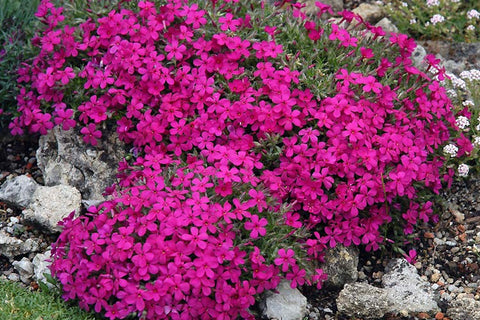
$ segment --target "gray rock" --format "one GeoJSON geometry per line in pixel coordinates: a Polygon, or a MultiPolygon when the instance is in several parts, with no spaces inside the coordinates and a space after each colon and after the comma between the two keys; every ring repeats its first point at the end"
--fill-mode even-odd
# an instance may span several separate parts
{"type": "Polygon", "coordinates": [[[0,253],[11,260],[12,260],[17,256],[23,255],[32,252],[38,251],[39,247],[38,242],[32,239],[28,239],[24,241],[14,237],[12,237],[7,234],[2,230],[0,230],[0,253]]]}
{"type": "Polygon", "coordinates": [[[366,21],[372,24],[374,24],[378,22],[383,18],[385,14],[383,8],[380,6],[376,4],[365,3],[361,3],[358,7],[351,11],[359,15],[366,21]]]}
{"type": "Polygon", "coordinates": [[[32,263],[28,258],[24,257],[19,261],[14,261],[12,264],[19,274],[22,282],[27,284],[30,283],[32,277],[34,272],[34,268],[32,263]]]}
{"type": "Polygon", "coordinates": [[[39,185],[32,178],[25,175],[21,175],[5,181],[0,188],[0,200],[9,202],[19,207],[27,207],[30,202],[32,196],[39,185]]]}
{"type": "Polygon", "coordinates": [[[384,288],[377,288],[365,283],[347,284],[340,293],[337,299],[337,307],[340,312],[352,317],[357,317],[369,319],[376,319],[381,318],[386,314],[411,314],[424,312],[433,314],[440,310],[434,298],[434,294],[428,283],[420,278],[415,268],[404,259],[396,259],[390,263],[382,280],[384,288]]]}
{"type": "Polygon", "coordinates": [[[424,47],[428,53],[432,53],[443,60],[443,63],[447,71],[457,74],[466,69],[473,68],[480,68],[480,43],[477,42],[473,43],[449,42],[445,41],[433,41],[429,40],[427,41],[418,41],[418,43],[424,47]]]}
{"type": "Polygon", "coordinates": [[[40,137],[39,148],[37,151],[37,157],[38,165],[43,174],[45,183],[48,186],[63,184],[72,186],[78,189],[82,193],[82,198],[90,204],[97,204],[105,200],[102,194],[106,188],[116,182],[116,176],[118,163],[125,155],[125,145],[120,141],[115,133],[104,133],[103,137],[96,147],[91,146],[84,143],[80,134],[75,133],[73,130],[65,131],[57,127],[52,130],[46,135],[40,137]]]}
{"type": "Polygon", "coordinates": [[[46,283],[48,287],[53,287],[53,285],[47,282],[46,281],[45,274],[51,274],[49,267],[51,263],[49,260],[51,257],[51,251],[49,250],[44,253],[40,253],[36,255],[34,257],[32,262],[34,270],[34,277],[37,282],[41,282],[46,283]]]}
{"type": "MultiPolygon", "coordinates": [[[[344,7],[344,1],[342,0],[323,0],[319,2],[321,2],[327,5],[331,6],[333,12],[335,12],[342,11],[344,7]]],[[[317,2],[317,0],[302,0],[298,2],[305,3],[306,5],[305,9],[304,7],[304,12],[308,15],[315,14],[318,12],[318,8],[315,6],[315,2],[317,2]]]]}
{"type": "Polygon", "coordinates": [[[388,34],[389,33],[398,33],[399,30],[398,29],[393,23],[391,20],[385,17],[386,18],[382,18],[375,26],[380,27],[388,34]]]}
{"type": "Polygon", "coordinates": [[[10,281],[15,282],[19,282],[20,280],[20,276],[16,273],[12,273],[8,275],[7,279],[10,281]]]}
{"type": "Polygon", "coordinates": [[[358,275],[358,271],[357,271],[359,255],[358,249],[352,246],[350,247],[346,247],[342,245],[338,245],[335,247],[327,250],[325,257],[325,262],[321,266],[324,272],[328,275],[328,279],[323,283],[327,287],[341,289],[347,283],[352,283],[357,281],[358,275]]]}
{"type": "Polygon", "coordinates": [[[464,297],[460,298],[459,297],[451,302],[447,310],[446,315],[453,320],[476,320],[480,319],[480,302],[475,300],[471,298],[464,297]]]}
{"type": "Polygon", "coordinates": [[[66,217],[73,211],[79,212],[81,204],[81,196],[79,191],[73,187],[62,185],[48,187],[40,186],[35,192],[28,208],[22,211],[22,214],[25,220],[33,221],[49,229],[50,232],[60,231],[61,229],[57,224],[66,217]]]}
{"type": "Polygon", "coordinates": [[[410,314],[419,312],[434,313],[440,310],[434,298],[434,294],[429,283],[421,279],[417,272],[416,268],[410,264],[404,258],[391,261],[387,267],[387,271],[382,280],[383,285],[388,293],[389,300],[395,303],[395,312],[401,312],[406,311],[410,314]]]}
{"type": "Polygon", "coordinates": [[[367,283],[354,283],[352,284],[346,284],[344,288],[340,293],[336,301],[338,311],[352,317],[358,317],[368,319],[380,319],[388,312],[390,303],[387,296],[387,293],[384,289],[375,287],[367,283]]]}
{"type": "Polygon", "coordinates": [[[290,281],[282,280],[277,289],[279,293],[268,292],[265,299],[264,304],[263,314],[270,319],[285,320],[301,320],[305,317],[307,310],[307,301],[306,297],[302,295],[298,289],[292,289],[290,286],[290,281]]]}

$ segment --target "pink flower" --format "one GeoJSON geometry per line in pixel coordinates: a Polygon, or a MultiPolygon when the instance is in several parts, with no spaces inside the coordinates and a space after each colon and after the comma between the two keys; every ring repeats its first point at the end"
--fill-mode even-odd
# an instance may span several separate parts
{"type": "Polygon", "coordinates": [[[251,239],[256,239],[260,236],[258,235],[265,236],[266,232],[266,229],[264,228],[268,223],[267,219],[263,218],[259,219],[258,215],[253,215],[250,217],[250,221],[245,222],[244,226],[246,230],[251,230],[250,235],[251,239]]]}
{"type": "Polygon", "coordinates": [[[83,139],[85,143],[89,143],[94,146],[98,145],[98,141],[97,139],[101,138],[102,134],[101,131],[97,130],[95,124],[90,123],[87,127],[83,127],[80,131],[83,135],[83,139]]]}

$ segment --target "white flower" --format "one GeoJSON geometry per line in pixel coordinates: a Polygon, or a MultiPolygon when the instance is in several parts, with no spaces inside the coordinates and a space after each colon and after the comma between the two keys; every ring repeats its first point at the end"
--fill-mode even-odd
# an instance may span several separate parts
{"type": "Polygon", "coordinates": [[[468,71],[463,71],[460,73],[460,77],[463,79],[471,81],[478,80],[480,80],[480,70],[474,69],[472,69],[468,71]]]}
{"type": "Polygon", "coordinates": [[[451,0],[452,3],[456,3],[460,2],[460,0],[451,0]]]}
{"type": "Polygon", "coordinates": [[[404,7],[408,7],[408,4],[406,2],[402,2],[401,5],[404,7]]]}
{"type": "Polygon", "coordinates": [[[416,24],[417,22],[418,21],[414,18],[412,19],[410,19],[409,23],[412,24],[416,24]]]}
{"type": "Polygon", "coordinates": [[[475,137],[473,141],[473,145],[476,147],[480,147],[480,137],[476,136],[478,137],[475,137]]]}
{"type": "Polygon", "coordinates": [[[474,106],[474,102],[470,100],[465,100],[463,103],[462,101],[462,105],[466,107],[469,106],[474,106]]]}
{"type": "Polygon", "coordinates": [[[478,10],[473,9],[469,11],[468,10],[467,15],[468,19],[475,19],[480,18],[480,12],[476,11],[478,10]]]}
{"type": "Polygon", "coordinates": [[[464,116],[458,116],[456,120],[456,124],[458,128],[462,129],[462,130],[468,127],[470,123],[468,118],[464,116]]]}
{"type": "Polygon", "coordinates": [[[430,23],[431,21],[432,25],[437,25],[435,24],[440,23],[444,21],[445,21],[445,19],[442,15],[438,14],[436,14],[430,19],[430,23]]]}
{"type": "Polygon", "coordinates": [[[451,98],[455,98],[457,97],[457,93],[456,91],[452,89],[448,89],[446,93],[447,93],[447,95],[451,98]]]}
{"type": "Polygon", "coordinates": [[[428,7],[434,6],[438,6],[440,4],[439,0],[427,0],[426,4],[427,4],[428,7]]]}
{"type": "Polygon", "coordinates": [[[460,177],[464,177],[468,176],[469,170],[469,166],[465,164],[460,164],[458,167],[458,174],[460,177]]]}
{"type": "Polygon", "coordinates": [[[456,157],[458,151],[458,147],[457,147],[453,144],[447,144],[443,149],[444,153],[450,155],[452,157],[456,157]]]}
{"type": "Polygon", "coordinates": [[[474,31],[475,30],[475,26],[473,25],[468,25],[466,29],[466,30],[470,31],[474,31]]]}

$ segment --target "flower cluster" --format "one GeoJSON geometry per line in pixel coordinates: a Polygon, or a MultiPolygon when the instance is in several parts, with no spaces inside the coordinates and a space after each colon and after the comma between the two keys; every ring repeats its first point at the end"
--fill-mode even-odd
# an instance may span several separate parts
{"type": "Polygon", "coordinates": [[[480,37],[479,31],[480,23],[480,2],[476,1],[442,0],[410,0],[406,1],[394,0],[387,3],[387,9],[389,16],[401,32],[405,32],[417,39],[426,40],[451,40],[465,42],[477,42],[480,37]]]}
{"type": "Polygon", "coordinates": [[[447,79],[445,79],[444,84],[449,90],[457,115],[456,125],[462,132],[460,138],[456,143],[462,150],[459,154],[460,158],[449,160],[448,166],[456,169],[458,176],[465,177],[472,173],[477,173],[480,157],[479,153],[480,149],[480,112],[478,107],[480,104],[480,97],[478,93],[480,89],[480,71],[476,69],[462,71],[459,75],[447,73],[447,79]]]}
{"type": "MultiPolygon", "coordinates": [[[[78,299],[81,307],[99,312],[111,319],[121,319],[133,314],[146,319],[218,319],[253,318],[248,309],[262,291],[275,288],[282,278],[290,280],[292,287],[316,284],[319,289],[325,276],[316,264],[323,259],[325,249],[339,244],[363,246],[373,251],[386,243],[382,228],[400,227],[402,234],[410,234],[416,224],[434,219],[432,204],[422,192],[438,193],[444,181],[451,181],[453,170],[444,173],[442,148],[450,139],[456,120],[451,111],[451,101],[434,77],[443,78],[443,71],[431,56],[427,56],[428,71],[414,68],[410,58],[416,44],[404,34],[386,34],[350,12],[342,12],[339,24],[306,19],[301,4],[292,3],[285,12],[261,3],[210,1],[204,8],[178,0],[171,0],[162,6],[146,1],[123,1],[99,18],[75,19],[69,24],[67,8],[57,8],[48,0],[43,0],[37,13],[45,28],[35,41],[41,51],[32,64],[20,70],[19,116],[11,124],[12,133],[37,132],[44,134],[54,126],[79,131],[85,142],[95,145],[112,125],[121,140],[136,150],[132,157],[119,163],[118,184],[106,190],[112,198],[77,219],[71,216],[63,222],[63,231],[53,248],[52,272],[62,284],[65,299],[78,299]]],[[[319,17],[330,8],[318,2],[319,17]]]]}

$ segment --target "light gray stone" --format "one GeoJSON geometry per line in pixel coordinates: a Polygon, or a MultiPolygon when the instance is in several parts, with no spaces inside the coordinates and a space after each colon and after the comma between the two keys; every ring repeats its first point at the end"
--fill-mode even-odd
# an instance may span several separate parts
{"type": "Polygon", "coordinates": [[[33,275],[34,271],[33,265],[31,261],[27,258],[25,257],[18,261],[14,261],[12,264],[19,274],[20,276],[21,281],[26,284],[29,284],[33,275]]]}
{"type": "Polygon", "coordinates": [[[374,24],[380,21],[384,16],[385,15],[384,10],[380,5],[367,3],[362,3],[357,7],[351,11],[359,15],[366,21],[372,24],[374,24]]]}
{"type": "Polygon", "coordinates": [[[424,47],[419,44],[418,43],[415,49],[412,53],[412,54],[411,58],[414,66],[421,69],[425,68],[427,65],[427,64],[424,60],[424,59],[427,54],[427,53],[424,47]]]}
{"type": "Polygon", "coordinates": [[[463,297],[458,297],[451,302],[447,310],[446,314],[450,319],[455,320],[476,320],[480,319],[480,302],[475,300],[471,298],[463,297]]]}
{"type": "Polygon", "coordinates": [[[375,26],[380,27],[388,34],[389,33],[398,33],[398,29],[393,23],[391,20],[385,17],[386,18],[382,18],[375,26]]]}
{"type": "MultiPolygon", "coordinates": [[[[343,10],[344,6],[344,1],[342,0],[323,0],[319,2],[321,2],[325,4],[330,6],[333,12],[338,12],[343,10]]],[[[304,12],[308,15],[312,15],[318,13],[318,9],[315,5],[315,2],[317,2],[317,0],[302,0],[298,2],[305,3],[306,5],[305,9],[304,7],[304,12]]]]}
{"type": "Polygon", "coordinates": [[[292,289],[289,281],[282,280],[277,289],[279,293],[268,292],[264,302],[264,309],[263,311],[264,315],[270,319],[285,320],[301,320],[305,317],[307,310],[307,301],[306,297],[302,295],[298,289],[292,289]]]}
{"type": "Polygon", "coordinates": [[[46,281],[45,274],[51,274],[49,267],[51,263],[49,260],[51,257],[51,251],[49,250],[44,253],[40,253],[36,255],[35,255],[32,262],[34,270],[34,278],[37,282],[41,282],[46,283],[48,287],[53,287],[53,285],[47,282],[46,281]]]}
{"type": "Polygon", "coordinates": [[[40,137],[37,153],[37,159],[38,165],[43,174],[45,183],[48,186],[63,184],[72,186],[78,189],[81,193],[84,200],[89,204],[97,204],[105,200],[103,194],[106,188],[116,182],[116,178],[118,163],[125,155],[125,146],[118,138],[116,133],[104,133],[103,137],[95,147],[88,145],[83,142],[81,134],[73,130],[65,131],[60,128],[56,127],[46,135],[40,137]]]}
{"type": "Polygon", "coordinates": [[[337,307],[340,312],[352,317],[359,317],[369,319],[376,319],[381,318],[386,314],[400,314],[405,315],[423,312],[434,314],[440,310],[434,298],[434,293],[428,282],[421,279],[417,272],[416,268],[408,263],[405,259],[395,259],[387,267],[385,275],[382,278],[383,288],[377,288],[365,283],[346,284],[344,288],[340,293],[337,299],[337,307]]]}
{"type": "Polygon", "coordinates": [[[387,298],[387,293],[384,289],[375,287],[367,283],[355,283],[351,284],[346,284],[336,300],[338,311],[352,317],[358,317],[368,319],[381,319],[389,309],[389,302],[387,298]]]}
{"type": "Polygon", "coordinates": [[[325,262],[320,266],[328,276],[327,280],[324,282],[324,286],[340,289],[347,283],[357,282],[358,274],[357,266],[358,268],[359,254],[358,249],[352,246],[350,247],[346,247],[342,245],[338,245],[335,247],[327,250],[325,257],[325,262]]]}
{"type": "Polygon", "coordinates": [[[58,222],[64,219],[73,211],[79,212],[81,204],[81,194],[76,188],[64,185],[57,185],[59,186],[48,187],[40,186],[35,192],[28,208],[22,211],[22,214],[25,220],[33,221],[49,229],[50,232],[60,231],[62,229],[58,226],[58,222]]]}
{"type": "Polygon", "coordinates": [[[399,312],[406,311],[410,314],[419,312],[434,313],[440,310],[434,298],[434,294],[429,283],[421,279],[415,267],[402,258],[393,260],[387,266],[387,271],[382,280],[382,284],[387,291],[389,300],[393,302],[395,307],[394,311],[399,312]]]}
{"type": "Polygon", "coordinates": [[[11,236],[6,233],[2,230],[0,230],[0,253],[11,260],[12,260],[17,256],[23,255],[29,253],[38,251],[39,247],[38,242],[32,239],[27,239],[25,242],[19,239],[11,236]]]}
{"type": "Polygon", "coordinates": [[[35,181],[34,179],[25,175],[21,175],[10,179],[8,179],[4,182],[0,188],[0,200],[9,202],[19,207],[27,207],[35,191],[39,185],[35,181]]]}

